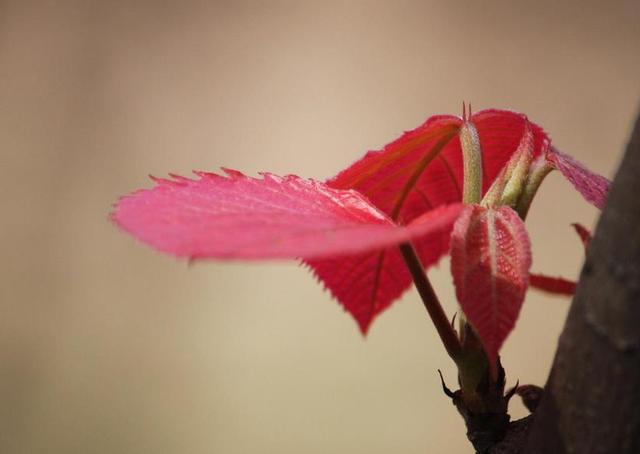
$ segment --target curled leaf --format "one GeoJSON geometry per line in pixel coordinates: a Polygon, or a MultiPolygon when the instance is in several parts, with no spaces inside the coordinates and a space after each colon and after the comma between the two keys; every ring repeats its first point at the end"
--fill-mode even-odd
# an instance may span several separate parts
{"type": "Polygon", "coordinates": [[[501,204],[507,205],[515,207],[517,202],[524,190],[526,185],[530,166],[533,159],[534,143],[533,133],[529,122],[525,122],[525,130],[519,145],[516,151],[509,162],[508,167],[512,167],[508,171],[508,177],[502,195],[501,204]]]}
{"type": "Polygon", "coordinates": [[[462,152],[464,181],[463,182],[463,192],[462,201],[465,203],[480,203],[482,196],[482,151],[478,133],[473,123],[465,119],[459,133],[459,138],[462,152]]]}
{"type": "Polygon", "coordinates": [[[487,354],[491,366],[495,369],[498,352],[504,341],[514,327],[522,305],[529,281],[529,270],[531,263],[530,243],[523,222],[514,210],[507,206],[488,208],[472,205],[465,208],[456,222],[451,237],[451,267],[457,298],[466,317],[480,338],[487,354]]]}
{"type": "Polygon", "coordinates": [[[578,223],[573,223],[572,225],[579,236],[584,246],[585,250],[585,252],[590,242],[592,237],[591,233],[587,228],[582,225],[578,223]]]}
{"type": "MultiPolygon", "coordinates": [[[[535,288],[549,293],[563,295],[572,295],[576,293],[577,282],[560,277],[552,277],[542,274],[536,274],[532,273],[530,276],[530,285],[535,288]]],[[[578,223],[573,223],[572,225],[583,243],[586,252],[587,248],[591,239],[591,232],[585,227],[578,223]]]]}

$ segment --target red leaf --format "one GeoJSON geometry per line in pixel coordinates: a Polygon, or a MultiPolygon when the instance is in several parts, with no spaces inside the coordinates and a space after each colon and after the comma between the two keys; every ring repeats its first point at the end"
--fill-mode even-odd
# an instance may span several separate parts
{"type": "Polygon", "coordinates": [[[541,274],[530,273],[529,280],[530,286],[543,291],[554,294],[565,295],[572,296],[575,292],[576,286],[576,282],[565,279],[561,277],[552,277],[541,274]]]}
{"type": "MultiPolygon", "coordinates": [[[[441,205],[460,202],[462,197],[463,171],[462,152],[457,134],[462,124],[462,118],[448,115],[430,117],[423,125],[402,135],[379,151],[370,151],[361,159],[327,182],[329,186],[341,189],[355,189],[362,193],[377,207],[399,223],[409,222],[419,215],[441,205]]],[[[399,254],[395,250],[388,252],[378,252],[333,260],[316,260],[309,263],[315,274],[347,310],[352,313],[364,332],[378,313],[385,309],[411,285],[411,279],[399,254]]],[[[483,193],[487,190],[495,178],[517,149],[524,131],[527,120],[524,115],[510,111],[490,109],[478,112],[470,118],[478,132],[483,153],[483,193]]],[[[449,231],[437,237],[432,235],[413,242],[425,269],[433,265],[449,250],[449,231]]],[[[534,141],[534,156],[541,152],[542,142],[549,139],[540,127],[531,123],[534,141]]]]}
{"type": "Polygon", "coordinates": [[[600,209],[603,209],[610,186],[610,181],[602,176],[592,172],[581,163],[570,156],[561,152],[554,147],[550,147],[547,157],[550,162],[565,176],[582,196],[590,203],[600,209]]]}
{"type": "MultiPolygon", "coordinates": [[[[414,217],[438,205],[461,201],[463,177],[463,168],[461,147],[457,134],[462,124],[462,118],[448,115],[432,116],[421,126],[404,134],[380,151],[370,151],[362,158],[327,182],[329,186],[341,189],[356,189],[369,198],[372,203],[395,220],[409,221],[414,217]]],[[[478,131],[483,154],[483,194],[487,190],[495,178],[516,150],[523,134],[527,120],[524,115],[509,111],[492,109],[478,112],[470,118],[478,131]]],[[[539,154],[543,140],[549,139],[539,126],[530,123],[534,136],[534,155],[539,154]]]]}
{"type": "Polygon", "coordinates": [[[592,238],[591,233],[587,228],[582,225],[578,223],[573,223],[572,225],[576,231],[576,232],[579,236],[584,246],[586,253],[586,250],[592,238]]]}
{"type": "MultiPolygon", "coordinates": [[[[574,295],[577,284],[576,282],[560,277],[551,277],[541,274],[536,274],[532,273],[530,276],[530,285],[540,290],[555,294],[566,295],[574,295]]],[[[573,223],[572,225],[579,236],[585,248],[585,253],[591,239],[591,232],[579,223],[573,223]]]]}
{"type": "MultiPolygon", "coordinates": [[[[410,287],[412,281],[398,248],[394,247],[380,251],[342,257],[306,261],[317,278],[321,280],[331,293],[355,319],[362,333],[366,334],[373,320],[406,290],[410,287]]],[[[422,257],[427,257],[429,261],[424,266],[432,265],[442,255],[448,251],[450,233],[452,225],[434,232],[413,243],[422,257]]],[[[436,220],[449,215],[450,206],[441,206],[423,215],[436,220]]],[[[459,210],[461,205],[451,205],[459,210]]]]}
{"type": "Polygon", "coordinates": [[[522,305],[527,287],[531,262],[530,243],[523,223],[515,211],[509,207],[486,208],[476,205],[469,205],[461,214],[453,229],[451,240],[451,267],[457,298],[466,317],[480,337],[492,366],[495,367],[497,355],[504,341],[514,326],[522,305]]]}
{"type": "Polygon", "coordinates": [[[263,174],[262,178],[250,178],[236,171],[226,170],[228,177],[198,172],[195,180],[174,176],[172,180],[156,179],[157,185],[152,189],[139,191],[120,199],[111,217],[119,226],[143,242],[159,250],[179,257],[198,258],[251,259],[276,258],[307,258],[359,253],[391,246],[434,231],[450,228],[460,208],[455,206],[443,207],[438,216],[422,217],[405,227],[397,226],[356,191],[336,190],[328,187],[322,183],[293,176],[280,177],[270,174],[263,174]]]}

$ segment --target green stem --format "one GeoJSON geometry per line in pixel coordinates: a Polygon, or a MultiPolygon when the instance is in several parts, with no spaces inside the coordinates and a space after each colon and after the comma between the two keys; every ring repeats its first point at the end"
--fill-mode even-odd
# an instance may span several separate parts
{"type": "Polygon", "coordinates": [[[406,265],[412,276],[415,285],[427,311],[443,343],[448,354],[454,361],[460,356],[461,350],[461,346],[458,337],[440,303],[427,276],[420,260],[411,244],[406,243],[399,246],[401,252],[406,265]]]}
{"type": "Polygon", "coordinates": [[[531,164],[528,179],[516,205],[515,209],[523,220],[526,218],[532,201],[545,177],[553,170],[553,166],[547,162],[544,153],[531,164]]]}

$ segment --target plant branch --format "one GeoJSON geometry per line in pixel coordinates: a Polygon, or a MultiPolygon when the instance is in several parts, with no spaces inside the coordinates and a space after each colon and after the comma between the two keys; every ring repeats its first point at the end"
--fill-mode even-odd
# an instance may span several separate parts
{"type": "Polygon", "coordinates": [[[412,276],[416,288],[432,321],[433,322],[449,356],[455,361],[460,356],[461,350],[461,346],[458,337],[440,303],[426,274],[423,266],[413,247],[410,243],[406,243],[399,246],[401,252],[406,265],[412,276]]]}

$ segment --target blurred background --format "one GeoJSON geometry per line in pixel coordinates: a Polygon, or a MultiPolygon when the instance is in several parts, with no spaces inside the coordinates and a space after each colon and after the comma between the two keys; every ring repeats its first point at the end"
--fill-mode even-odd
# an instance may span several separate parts
{"type": "MultiPolygon", "coordinates": [[[[223,165],[253,174],[262,169],[323,179],[437,113],[460,113],[463,99],[480,108],[499,107],[521,111],[546,128],[557,146],[608,177],[613,176],[638,106],[640,91],[640,5],[636,0],[607,2],[421,1],[374,2],[232,1],[4,1],[0,1],[0,351],[0,452],[5,453],[416,453],[470,453],[462,421],[441,391],[436,368],[455,386],[455,373],[413,289],[376,321],[367,339],[361,337],[354,322],[297,263],[199,263],[193,266],[155,252],[118,231],[107,219],[111,204],[122,194],[150,185],[147,174],[188,173],[193,169],[214,170],[223,165]]],[[[547,178],[527,222],[534,246],[534,270],[576,277],[584,255],[570,222],[593,226],[598,214],[558,174],[547,178]]],[[[570,301],[530,291],[517,328],[505,344],[503,358],[509,382],[544,384],[570,301]]],[[[450,315],[456,310],[446,259],[430,275],[450,315]]],[[[526,414],[514,398],[513,416],[526,414]]]]}

